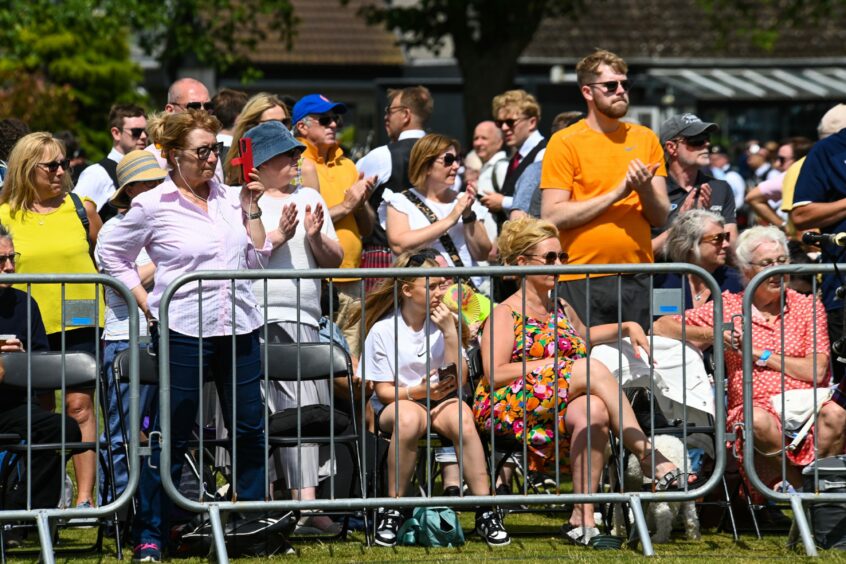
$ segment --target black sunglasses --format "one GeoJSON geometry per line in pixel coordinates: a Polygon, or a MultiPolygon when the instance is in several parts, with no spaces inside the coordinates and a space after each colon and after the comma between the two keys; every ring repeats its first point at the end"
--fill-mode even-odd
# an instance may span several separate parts
{"type": "Polygon", "coordinates": [[[328,127],[334,122],[337,128],[341,128],[343,125],[343,118],[338,114],[323,114],[314,116],[319,124],[323,127],[328,127]]]}
{"type": "Polygon", "coordinates": [[[211,102],[189,102],[185,104],[184,103],[184,107],[188,109],[198,110],[202,109],[209,112],[213,112],[214,108],[214,104],[211,102]]]}
{"type": "Polygon", "coordinates": [[[146,129],[141,127],[137,127],[135,128],[124,128],[122,132],[128,132],[133,139],[139,139],[146,131],[146,129]]]}
{"type": "Polygon", "coordinates": [[[506,124],[509,128],[509,129],[513,129],[516,124],[517,123],[524,120],[529,118],[525,117],[502,119],[496,119],[495,122],[496,127],[500,129],[506,124]]]}
{"type": "Polygon", "coordinates": [[[461,158],[453,153],[447,153],[442,157],[442,161],[445,167],[449,168],[456,163],[461,163],[461,158]]]}
{"type": "MultiPolygon", "coordinates": [[[[222,150],[224,146],[224,142],[219,142],[208,146],[204,146],[198,147],[194,150],[199,161],[207,161],[211,154],[218,156],[222,150]]],[[[185,149],[189,151],[192,149],[185,149]]]]}
{"type": "Polygon", "coordinates": [[[697,135],[699,136],[688,137],[684,137],[680,139],[683,142],[689,147],[694,148],[700,148],[706,146],[710,141],[710,135],[697,135]]]}
{"type": "Polygon", "coordinates": [[[56,173],[59,167],[60,167],[65,171],[69,169],[70,165],[70,159],[64,159],[60,161],[53,161],[45,163],[38,163],[38,165],[44,167],[51,173],[56,173]]]}
{"type": "Polygon", "coordinates": [[[559,252],[551,251],[542,255],[532,254],[526,253],[525,256],[539,258],[543,260],[546,265],[554,265],[556,260],[563,264],[567,263],[570,255],[566,252],[563,251],[559,252]]]}
{"type": "Polygon", "coordinates": [[[620,81],[607,81],[591,83],[586,84],[589,86],[598,86],[603,88],[606,95],[615,94],[621,86],[624,92],[629,92],[630,84],[629,80],[622,80],[620,81]]]}
{"type": "Polygon", "coordinates": [[[0,255],[0,265],[5,264],[7,260],[14,265],[17,261],[21,254],[18,252],[7,255],[0,255]]]}

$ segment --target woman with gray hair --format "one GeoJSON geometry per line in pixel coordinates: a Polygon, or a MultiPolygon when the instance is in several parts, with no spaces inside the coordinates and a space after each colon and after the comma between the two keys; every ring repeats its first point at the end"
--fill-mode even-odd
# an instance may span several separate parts
{"type": "MultiPolygon", "coordinates": [[[[751,338],[754,359],[753,374],[753,428],[745,431],[753,434],[756,453],[756,469],[763,482],[773,487],[781,478],[781,454],[788,462],[786,479],[798,487],[801,482],[801,468],[814,460],[814,433],[821,444],[835,432],[824,417],[793,450],[782,448],[783,433],[780,413],[774,408],[772,398],[784,391],[813,388],[814,383],[821,388],[829,384],[829,340],[824,307],[818,298],[801,294],[789,288],[783,276],[772,276],[754,290],[751,335],[744,335],[740,327],[723,334],[728,384],[728,404],[727,429],[731,430],[744,420],[743,407],[743,373],[741,345],[744,339],[751,338]]],[[[758,226],[745,231],[739,238],[735,252],[744,285],[761,272],[772,266],[790,263],[786,237],[778,228],[758,226]]],[[[714,307],[701,307],[685,312],[685,334],[687,341],[703,350],[712,346],[716,335],[714,328],[714,307]]],[[[677,339],[682,339],[682,316],[665,316],[654,324],[654,334],[677,339]]],[[[737,294],[726,291],[722,294],[724,324],[741,314],[745,290],[737,294]]],[[[742,454],[742,447],[734,450],[742,454]]]]}
{"type": "MultiPolygon", "coordinates": [[[[679,215],[668,232],[666,244],[666,254],[671,262],[690,263],[701,267],[710,273],[723,291],[740,292],[742,288],[739,271],[727,264],[727,260],[730,248],[730,232],[726,230],[723,217],[716,213],[700,209],[693,209],[679,215]]],[[[695,308],[711,300],[711,290],[699,276],[670,273],[656,278],[656,287],[667,288],[682,288],[684,292],[684,309],[695,308]]]]}

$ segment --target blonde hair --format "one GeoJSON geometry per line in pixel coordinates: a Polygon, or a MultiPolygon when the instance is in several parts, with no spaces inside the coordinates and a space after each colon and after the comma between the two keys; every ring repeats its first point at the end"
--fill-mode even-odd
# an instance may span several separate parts
{"type": "Polygon", "coordinates": [[[535,97],[521,88],[516,90],[510,90],[494,97],[492,104],[492,109],[494,117],[498,117],[500,110],[514,108],[519,110],[522,115],[529,118],[534,117],[540,120],[541,114],[541,109],[535,97]]]}
{"type": "Polygon", "coordinates": [[[610,67],[616,72],[620,74],[626,74],[628,71],[628,67],[625,61],[617,55],[607,50],[598,50],[593,53],[583,58],[576,66],[577,79],[580,86],[583,86],[594,80],[600,73],[598,71],[599,67],[604,64],[610,67]]]}
{"type": "Polygon", "coordinates": [[[408,174],[408,178],[412,185],[419,188],[425,184],[426,176],[433,162],[448,148],[454,147],[457,153],[460,153],[460,145],[457,140],[440,134],[432,133],[426,135],[418,140],[414,145],[409,157],[408,174]]]}
{"type": "Polygon", "coordinates": [[[518,219],[505,221],[497,241],[501,264],[514,265],[517,261],[517,257],[524,255],[536,245],[550,238],[558,238],[560,231],[550,222],[529,216],[524,216],[518,219]]]}
{"type": "Polygon", "coordinates": [[[171,162],[174,150],[185,149],[188,135],[194,130],[200,129],[216,135],[222,127],[218,119],[204,110],[189,109],[183,112],[167,114],[163,119],[156,144],[162,147],[162,156],[173,166],[175,162],[171,162]]]}
{"type": "MultiPolygon", "coordinates": [[[[10,210],[10,214],[13,218],[18,211],[29,211],[36,200],[37,196],[35,185],[35,177],[37,166],[40,162],[48,162],[64,159],[66,153],[64,143],[48,132],[33,132],[19,139],[11,150],[7,164],[7,173],[0,196],[0,203],[8,203],[10,210]]],[[[69,169],[62,178],[62,185],[64,193],[69,193],[72,189],[72,179],[69,169]]]]}
{"type": "Polygon", "coordinates": [[[261,115],[266,111],[277,106],[283,109],[287,118],[291,117],[286,105],[278,96],[269,93],[263,92],[255,95],[248,100],[236,120],[234,125],[232,143],[224,164],[224,176],[226,184],[241,184],[241,174],[240,167],[232,165],[232,159],[240,157],[239,142],[246,132],[260,123],[261,115]]]}
{"type": "Polygon", "coordinates": [[[149,142],[154,145],[157,145],[162,132],[164,117],[170,114],[165,111],[161,111],[152,114],[147,117],[147,133],[149,142]]]}
{"type": "MultiPolygon", "coordinates": [[[[364,321],[365,335],[368,334],[377,321],[394,309],[394,293],[396,288],[398,306],[402,306],[403,298],[401,291],[402,287],[412,284],[421,277],[413,276],[389,278],[382,279],[380,283],[375,289],[368,293],[364,300],[364,311],[366,311],[366,317],[364,321]]],[[[440,254],[430,247],[416,250],[403,252],[394,261],[391,267],[396,268],[422,267],[437,268],[441,267],[434,258],[440,254]]],[[[356,327],[362,322],[362,307],[360,303],[352,308],[346,320],[342,324],[345,328],[356,327]]],[[[470,333],[463,316],[459,316],[461,324],[462,346],[467,347],[469,343],[470,333]]],[[[456,319],[456,325],[460,321],[456,319]]]]}

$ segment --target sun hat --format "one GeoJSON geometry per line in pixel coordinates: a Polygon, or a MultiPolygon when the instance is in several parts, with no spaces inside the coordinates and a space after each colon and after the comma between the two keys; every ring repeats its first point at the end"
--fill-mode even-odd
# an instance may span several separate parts
{"type": "Polygon", "coordinates": [[[258,167],[279,154],[283,154],[295,149],[305,149],[304,145],[296,140],[288,129],[279,121],[268,121],[253,127],[244,134],[244,138],[250,138],[252,143],[253,166],[258,167]]]}
{"type": "Polygon", "coordinates": [[[112,206],[121,209],[130,208],[131,200],[126,193],[126,187],[134,182],[161,180],[167,176],[167,172],[161,167],[153,154],[145,150],[134,150],[125,155],[117,165],[116,172],[118,183],[118,189],[111,197],[109,201],[112,206]]]}

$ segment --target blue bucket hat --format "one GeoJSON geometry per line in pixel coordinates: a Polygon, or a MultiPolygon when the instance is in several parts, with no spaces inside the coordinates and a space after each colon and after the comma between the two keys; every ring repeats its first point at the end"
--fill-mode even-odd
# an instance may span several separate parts
{"type": "Polygon", "coordinates": [[[322,114],[333,110],[340,114],[346,113],[347,108],[343,103],[335,102],[320,94],[310,94],[302,97],[294,106],[292,119],[295,125],[305,117],[312,114],[322,114]]]}
{"type": "Polygon", "coordinates": [[[258,167],[279,154],[286,153],[294,149],[305,149],[304,145],[296,140],[288,129],[279,121],[268,121],[253,127],[244,134],[244,138],[250,138],[252,142],[253,166],[258,167]]]}

